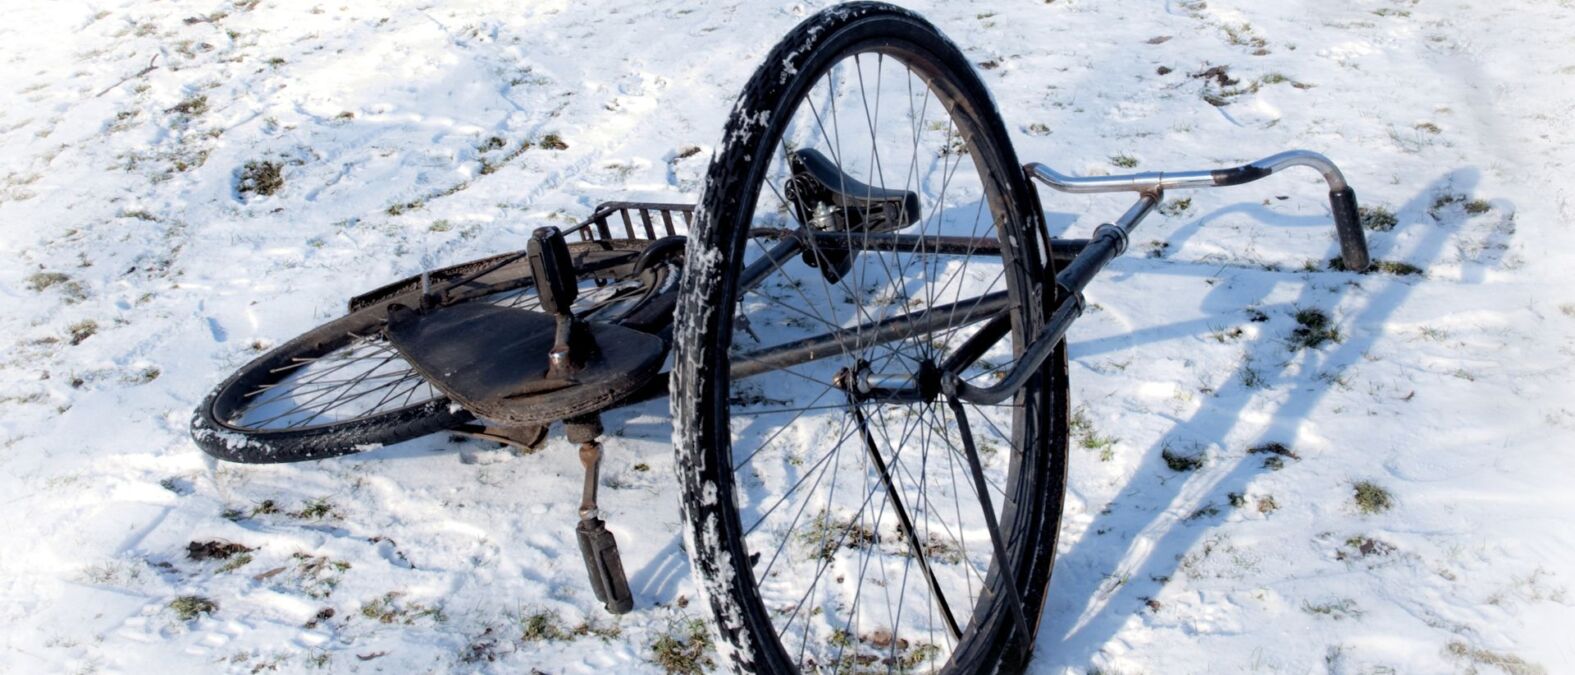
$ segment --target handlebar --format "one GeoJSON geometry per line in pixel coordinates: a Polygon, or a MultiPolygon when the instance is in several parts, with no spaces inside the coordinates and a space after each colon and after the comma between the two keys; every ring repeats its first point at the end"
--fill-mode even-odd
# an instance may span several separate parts
{"type": "MultiPolygon", "coordinates": [[[[1370,262],[1365,236],[1361,227],[1356,197],[1338,167],[1324,155],[1306,150],[1294,150],[1281,153],[1243,165],[1222,169],[1176,172],[1151,172],[1106,176],[1075,177],[1060,173],[1042,163],[1030,163],[1024,167],[1030,176],[1059,191],[1074,193],[1090,193],[1134,191],[1153,195],[1156,201],[1164,190],[1236,186],[1256,181],[1290,166],[1305,166],[1319,171],[1327,182],[1331,209],[1340,243],[1341,255],[1346,268],[1358,272],[1365,271],[1370,262]]],[[[1137,224],[1133,222],[1127,223],[1122,234],[1126,234],[1137,224]]]]}
{"type": "MultiPolygon", "coordinates": [[[[1016,364],[998,381],[989,385],[972,384],[959,375],[966,363],[949,361],[941,377],[941,390],[950,397],[978,404],[997,404],[1015,395],[1043,364],[1063,338],[1070,325],[1083,311],[1082,289],[1112,260],[1124,252],[1131,232],[1159,204],[1166,189],[1233,186],[1253,182],[1289,166],[1306,166],[1319,170],[1329,187],[1330,203],[1346,269],[1365,272],[1370,262],[1355,195],[1334,163],[1322,155],[1307,151],[1288,151],[1244,165],[1224,169],[1167,173],[1155,172],[1110,176],[1072,177],[1035,162],[1024,167],[1031,177],[1063,192],[1082,193],[1133,191],[1140,193],[1138,200],[1115,222],[1099,225],[1085,247],[1055,276],[1059,300],[1039,333],[1024,349],[1016,364]]],[[[993,341],[1002,333],[983,330],[970,340],[993,341]]],[[[982,354],[985,346],[965,344],[958,353],[982,354]]]]}

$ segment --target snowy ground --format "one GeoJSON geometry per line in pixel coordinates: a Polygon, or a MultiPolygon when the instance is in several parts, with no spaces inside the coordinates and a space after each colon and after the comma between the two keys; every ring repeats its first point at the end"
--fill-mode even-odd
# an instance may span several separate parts
{"type": "MultiPolygon", "coordinates": [[[[614,621],[590,597],[572,535],[578,462],[563,439],[528,458],[436,435],[348,459],[272,467],[214,465],[187,438],[189,413],[208,388],[256,352],[336,315],[349,295],[423,268],[517,248],[534,226],[573,221],[603,199],[691,200],[730,101],[775,40],[818,3],[303,3],[247,2],[59,2],[10,7],[0,39],[0,524],[0,672],[431,671],[657,672],[651,645],[701,617],[679,542],[665,403],[612,417],[604,495],[642,609],[614,621]],[[257,160],[281,163],[283,188],[267,197],[237,192],[240,168],[257,160]],[[222,539],[255,549],[219,562],[190,559],[188,543],[222,539]],[[187,595],[215,604],[188,622],[170,604],[187,595]]],[[[1059,560],[1033,672],[1575,672],[1575,491],[1575,372],[1575,194],[1565,176],[1575,164],[1575,9],[1568,0],[1487,3],[1054,0],[1048,3],[915,3],[983,67],[1022,156],[1081,173],[1235,164],[1293,146],[1320,150],[1340,161],[1365,204],[1393,213],[1393,229],[1368,233],[1375,256],[1422,273],[1351,276],[1324,270],[1335,250],[1321,189],[1311,172],[1229,192],[1199,193],[1143,226],[1132,253],[1090,289],[1096,308],[1071,333],[1079,427],[1059,560]],[[1290,347],[1298,309],[1327,311],[1340,336],[1311,350],[1290,347]],[[1363,481],[1387,493],[1391,508],[1363,512],[1354,497],[1363,481]],[[1205,457],[1201,469],[1173,471],[1164,451],[1205,457]],[[1276,442],[1290,455],[1249,452],[1276,442]]],[[[1118,198],[1046,197],[1053,227],[1082,233],[1125,207],[1118,198]]]]}

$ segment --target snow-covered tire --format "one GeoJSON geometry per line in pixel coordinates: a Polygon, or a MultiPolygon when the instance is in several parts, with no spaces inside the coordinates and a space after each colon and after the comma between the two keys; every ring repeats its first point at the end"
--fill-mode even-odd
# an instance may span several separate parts
{"type": "MultiPolygon", "coordinates": [[[[725,126],[722,145],[711,161],[690,237],[675,324],[672,406],[677,473],[682,488],[686,538],[697,583],[714,618],[713,627],[725,666],[742,673],[798,672],[801,665],[782,647],[761,597],[735,498],[729,403],[729,359],[735,325],[732,309],[742,293],[737,286],[766,166],[800,100],[823,73],[846,55],[871,50],[900,55],[952,93],[975,134],[969,140],[992,158],[989,169],[1005,200],[1003,217],[1016,239],[1005,245],[1021,247],[1007,256],[1017,281],[1019,329],[1031,334],[1041,323],[1054,292],[1042,289],[1042,280],[1053,277],[1043,257],[1044,227],[999,115],[981,80],[963,54],[930,23],[908,11],[880,3],[859,2],[833,7],[802,22],[777,45],[747,83],[725,126]]],[[[1039,621],[1051,571],[1065,482],[1068,389],[1064,345],[1020,396],[1030,430],[1020,455],[1028,468],[1013,493],[1023,501],[1014,505],[1009,551],[1032,631],[1039,621]]],[[[941,670],[952,674],[1020,670],[1034,637],[1019,635],[999,596],[969,627],[941,670]]]]}

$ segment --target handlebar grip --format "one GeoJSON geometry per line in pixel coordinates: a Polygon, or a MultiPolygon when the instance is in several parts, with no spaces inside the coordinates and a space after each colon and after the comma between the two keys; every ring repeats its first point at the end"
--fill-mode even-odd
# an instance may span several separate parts
{"type": "Polygon", "coordinates": [[[1349,186],[1343,189],[1330,191],[1330,203],[1340,244],[1342,260],[1346,269],[1355,272],[1363,272],[1367,270],[1370,260],[1367,244],[1362,229],[1355,193],[1349,186]]]}

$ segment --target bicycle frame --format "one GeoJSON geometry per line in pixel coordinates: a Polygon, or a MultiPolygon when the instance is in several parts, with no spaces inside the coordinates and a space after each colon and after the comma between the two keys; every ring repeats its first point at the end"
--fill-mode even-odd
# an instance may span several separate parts
{"type": "MultiPolygon", "coordinates": [[[[1362,272],[1370,264],[1366,242],[1360,226],[1355,196],[1338,167],[1322,154],[1300,150],[1277,154],[1248,164],[1222,169],[1176,172],[1154,172],[1092,177],[1073,177],[1036,162],[1023,167],[1030,177],[1059,191],[1071,193],[1137,192],[1139,197],[1117,220],[1098,226],[1088,240],[1050,240],[1049,255],[1060,271],[1054,278],[1058,300],[1041,330],[999,382],[986,388],[965,382],[960,374],[1011,329],[1007,317],[1010,300],[1005,291],[895,316],[859,328],[838,330],[734,357],[730,363],[730,377],[741,378],[841,354],[837,347],[859,334],[861,344],[877,344],[951,327],[988,322],[950,355],[937,371],[914,375],[874,375],[867,372],[855,373],[849,390],[861,398],[904,401],[932,400],[939,394],[977,404],[996,404],[1014,396],[1040,368],[1085,307],[1082,292],[1095,276],[1126,250],[1130,234],[1161,202],[1166,190],[1238,186],[1254,182],[1289,167],[1302,166],[1319,170],[1327,184],[1343,261],[1348,270],[1362,272]]],[[[751,287],[784,262],[808,248],[820,250],[877,250],[915,253],[1000,254],[1000,243],[992,239],[940,236],[820,232],[781,229],[753,231],[751,235],[777,237],[780,242],[743,271],[740,286],[751,287]]]]}

